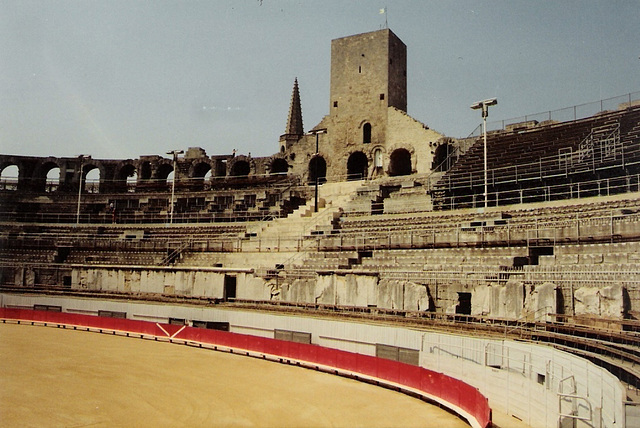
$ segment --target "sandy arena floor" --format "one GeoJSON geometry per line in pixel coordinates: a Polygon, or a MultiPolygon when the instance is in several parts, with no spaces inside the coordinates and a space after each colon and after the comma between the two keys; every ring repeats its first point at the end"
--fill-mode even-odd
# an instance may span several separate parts
{"type": "Polygon", "coordinates": [[[4,427],[22,426],[73,427],[151,426],[158,427],[241,426],[278,427],[458,427],[467,426],[463,421],[439,408],[399,393],[352,380],[301,368],[241,356],[171,344],[124,337],[46,327],[0,324],[0,425],[4,427]]]}

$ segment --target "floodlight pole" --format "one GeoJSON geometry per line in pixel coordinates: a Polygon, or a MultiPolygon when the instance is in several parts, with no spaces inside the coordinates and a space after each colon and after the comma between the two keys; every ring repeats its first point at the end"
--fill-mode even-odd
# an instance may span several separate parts
{"type": "Polygon", "coordinates": [[[494,98],[489,99],[477,102],[471,105],[471,109],[482,109],[483,127],[483,132],[484,148],[483,146],[484,158],[484,205],[486,209],[488,206],[488,171],[487,148],[487,138],[486,119],[488,116],[488,107],[497,104],[497,100],[498,99],[494,98]]]}
{"type": "Polygon", "coordinates": [[[78,157],[80,161],[80,171],[78,189],[77,207],[76,220],[76,226],[78,226],[80,222],[81,199],[82,190],[83,172],[84,161],[84,157],[89,155],[80,154],[78,157]]]}
{"type": "Polygon", "coordinates": [[[177,161],[178,155],[185,152],[182,150],[173,150],[166,153],[173,156],[173,171],[174,173],[172,181],[171,203],[170,210],[170,224],[174,223],[173,222],[174,209],[175,189],[175,185],[177,173],[177,161]]]}
{"type": "MultiPolygon", "coordinates": [[[[315,168],[315,182],[314,205],[314,212],[318,212],[318,194],[319,190],[318,187],[319,183],[317,159],[314,164],[315,168]]],[[[316,129],[309,132],[308,135],[315,135],[315,142],[316,144],[314,158],[315,160],[319,155],[319,139],[318,135],[323,134],[327,132],[326,127],[321,129],[316,129]]]]}

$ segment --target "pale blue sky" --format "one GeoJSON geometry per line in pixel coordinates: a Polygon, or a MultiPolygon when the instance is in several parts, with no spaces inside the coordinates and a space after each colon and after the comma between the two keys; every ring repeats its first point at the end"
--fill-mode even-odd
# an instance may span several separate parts
{"type": "Polygon", "coordinates": [[[284,132],[294,77],[299,79],[305,130],[312,128],[329,110],[330,39],[381,29],[386,19],[378,11],[387,5],[388,25],[408,46],[408,114],[452,138],[468,135],[481,122],[479,113],[468,108],[474,101],[497,96],[499,104],[491,109],[489,120],[505,119],[640,91],[640,0],[522,1],[443,0],[321,1],[235,0],[180,1],[86,0],[0,0],[0,152],[6,154],[73,156],[83,153],[98,158],[130,158],[196,146],[203,147],[209,155],[230,153],[234,149],[260,157],[278,152],[278,136],[284,132]]]}

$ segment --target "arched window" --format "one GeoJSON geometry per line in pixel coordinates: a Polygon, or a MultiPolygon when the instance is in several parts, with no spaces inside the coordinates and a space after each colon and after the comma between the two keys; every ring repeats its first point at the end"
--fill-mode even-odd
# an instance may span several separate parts
{"type": "Polygon", "coordinates": [[[17,190],[18,185],[19,169],[17,165],[10,165],[5,167],[2,171],[0,175],[0,190],[8,190],[13,191],[17,190]]]}
{"type": "Polygon", "coordinates": [[[84,176],[83,178],[84,190],[88,193],[99,193],[100,181],[100,177],[101,177],[99,168],[85,165],[83,169],[84,176]]]}
{"type": "Polygon", "coordinates": [[[61,178],[61,169],[57,165],[48,170],[46,177],[46,181],[45,192],[53,192],[57,191],[60,184],[61,178]]]}
{"type": "Polygon", "coordinates": [[[363,137],[362,140],[364,144],[368,144],[371,143],[371,134],[372,128],[371,124],[367,123],[363,124],[362,133],[363,137]]]}

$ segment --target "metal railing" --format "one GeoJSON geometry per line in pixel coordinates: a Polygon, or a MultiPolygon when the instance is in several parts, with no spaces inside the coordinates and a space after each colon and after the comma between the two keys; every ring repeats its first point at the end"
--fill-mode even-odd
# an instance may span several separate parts
{"type": "MultiPolygon", "coordinates": [[[[494,190],[488,193],[489,206],[500,206],[574,199],[597,196],[607,196],[640,191],[640,174],[630,174],[616,177],[545,185],[522,188],[494,190]]],[[[477,208],[485,205],[482,193],[471,193],[471,188],[480,186],[483,181],[483,176],[481,172],[469,173],[454,181],[445,178],[440,189],[433,192],[452,192],[467,190],[467,192],[447,196],[434,194],[434,207],[441,210],[451,210],[467,208],[477,208]]],[[[520,166],[507,167],[502,169],[505,175],[497,175],[493,169],[489,173],[490,186],[509,185],[517,186],[518,181],[536,180],[567,176],[562,170],[545,170],[545,165],[542,161],[538,164],[532,164],[534,170],[525,170],[520,166]]],[[[556,166],[558,158],[549,163],[556,166]]]]}
{"type": "MultiPolygon", "coordinates": [[[[586,118],[605,111],[617,110],[631,106],[634,103],[640,101],[640,92],[631,92],[631,93],[591,102],[553,110],[542,112],[497,121],[487,122],[487,132],[503,130],[514,124],[533,121],[540,122],[550,121],[561,122],[568,122],[586,118]]],[[[468,137],[478,137],[482,135],[482,124],[479,124],[471,133],[468,137]]]]}

